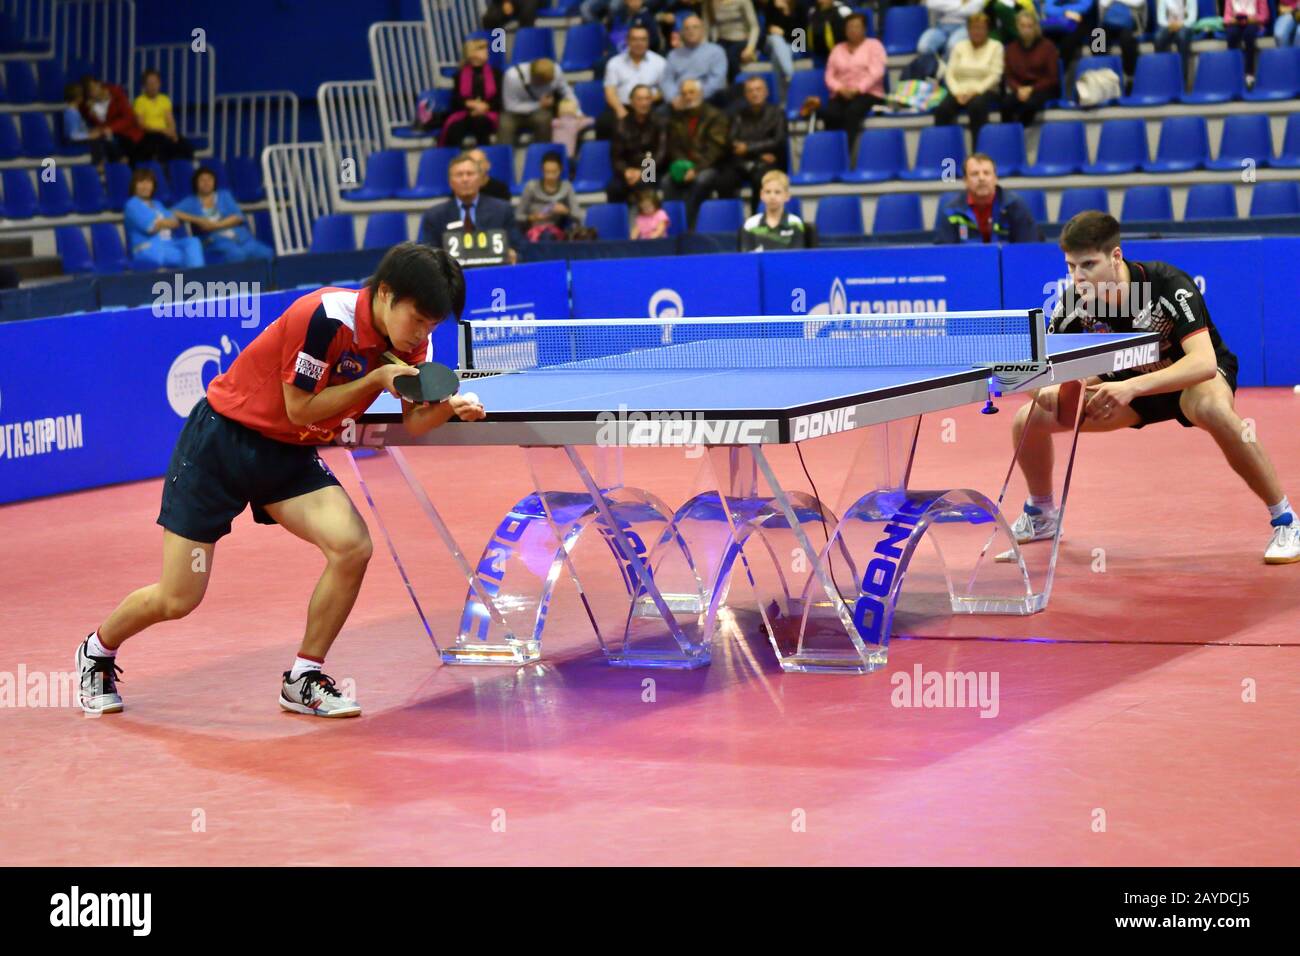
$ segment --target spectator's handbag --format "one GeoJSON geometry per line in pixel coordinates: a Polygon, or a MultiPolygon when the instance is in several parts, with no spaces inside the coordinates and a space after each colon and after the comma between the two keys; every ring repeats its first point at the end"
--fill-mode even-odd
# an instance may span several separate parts
{"type": "Polygon", "coordinates": [[[553,223],[538,223],[529,228],[525,236],[530,242],[553,241],[560,241],[568,238],[565,232],[560,227],[553,223]]]}
{"type": "Polygon", "coordinates": [[[1193,33],[1204,35],[1210,35],[1218,33],[1222,31],[1224,27],[1224,17],[1206,17],[1198,20],[1192,26],[1193,33]]]}
{"type": "Polygon", "coordinates": [[[1077,99],[1080,106],[1087,107],[1095,106],[1103,102],[1120,97],[1122,93],[1120,78],[1114,70],[1108,69],[1088,70],[1080,76],[1076,82],[1077,99]]]}
{"type": "Polygon", "coordinates": [[[886,101],[890,107],[897,110],[928,111],[940,105],[949,93],[943,85],[927,78],[901,81],[892,93],[888,94],[886,101]]]}
{"type": "Polygon", "coordinates": [[[414,125],[420,130],[429,132],[441,129],[446,115],[438,107],[434,89],[429,89],[419,95],[416,106],[416,121],[414,125]]]}

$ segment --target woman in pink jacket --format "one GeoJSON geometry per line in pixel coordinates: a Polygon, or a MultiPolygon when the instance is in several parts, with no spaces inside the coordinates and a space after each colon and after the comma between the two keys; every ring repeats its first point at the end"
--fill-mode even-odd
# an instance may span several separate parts
{"type": "Polygon", "coordinates": [[[884,78],[886,66],[886,54],[880,41],[866,37],[865,17],[859,13],[850,15],[845,21],[845,41],[835,45],[830,54],[825,72],[825,79],[830,98],[820,114],[827,129],[844,129],[848,136],[850,153],[862,128],[863,121],[874,105],[884,103],[884,78]]]}

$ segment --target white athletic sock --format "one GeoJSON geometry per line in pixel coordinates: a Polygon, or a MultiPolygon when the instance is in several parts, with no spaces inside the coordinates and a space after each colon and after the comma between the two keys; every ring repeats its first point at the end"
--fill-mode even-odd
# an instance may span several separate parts
{"type": "Polygon", "coordinates": [[[1296,517],[1289,501],[1288,497],[1284,496],[1279,502],[1269,507],[1270,519],[1276,519],[1287,513],[1292,514],[1294,523],[1296,517]]]}
{"type": "Polygon", "coordinates": [[[290,681],[296,681],[305,673],[313,670],[318,671],[322,669],[324,661],[310,658],[300,655],[296,657],[290,673],[290,681]]]}
{"type": "Polygon", "coordinates": [[[1056,508],[1054,500],[1054,495],[1050,494],[1046,496],[1040,496],[1030,495],[1027,502],[1045,513],[1055,512],[1056,508]]]}
{"type": "Polygon", "coordinates": [[[89,635],[87,639],[87,655],[94,657],[114,657],[116,653],[116,649],[109,649],[102,645],[99,637],[98,630],[89,635]]]}

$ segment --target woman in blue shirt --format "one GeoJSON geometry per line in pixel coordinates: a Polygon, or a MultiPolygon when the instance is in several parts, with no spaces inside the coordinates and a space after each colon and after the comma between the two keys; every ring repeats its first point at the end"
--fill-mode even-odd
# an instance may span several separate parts
{"type": "Polygon", "coordinates": [[[124,207],[125,225],[130,254],[137,264],[147,268],[168,267],[200,267],[205,264],[202,246],[196,238],[173,238],[172,230],[180,228],[180,223],[163,204],[153,198],[157,185],[155,174],[148,168],[137,168],[132,175],[131,194],[124,207]]]}
{"type": "Polygon", "coordinates": [[[193,194],[176,205],[173,210],[177,218],[191,225],[202,240],[208,263],[253,260],[270,260],[273,256],[272,249],[255,239],[245,224],[244,214],[228,190],[216,190],[216,175],[209,167],[200,167],[194,174],[192,180],[193,194]]]}

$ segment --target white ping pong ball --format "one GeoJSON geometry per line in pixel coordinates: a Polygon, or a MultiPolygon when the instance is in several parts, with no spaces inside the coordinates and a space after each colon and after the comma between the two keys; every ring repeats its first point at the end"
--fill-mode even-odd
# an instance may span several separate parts
{"type": "Polygon", "coordinates": [[[482,404],[476,393],[472,392],[466,392],[461,396],[465,401],[480,405],[482,404]]]}
{"type": "Polygon", "coordinates": [[[1294,385],[1293,391],[1295,394],[1300,395],[1300,385],[1296,385],[1295,387],[1294,385]]]}

